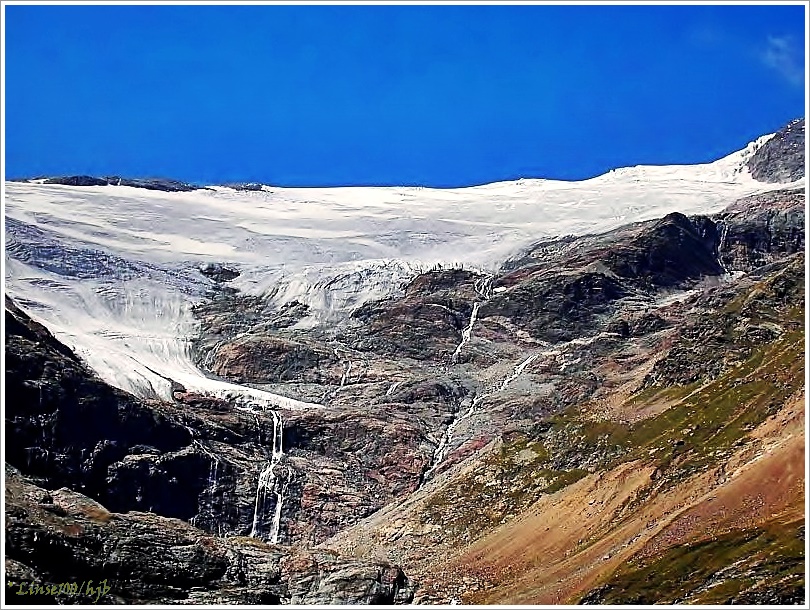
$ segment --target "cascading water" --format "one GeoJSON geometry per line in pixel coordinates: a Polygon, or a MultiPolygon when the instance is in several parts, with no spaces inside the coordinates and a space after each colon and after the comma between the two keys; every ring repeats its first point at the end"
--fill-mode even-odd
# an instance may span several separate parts
{"type": "MultiPolygon", "coordinates": [[[[203,497],[207,496],[207,507],[212,517],[215,514],[214,505],[216,490],[217,490],[220,459],[206,449],[199,441],[194,441],[194,445],[210,457],[212,458],[209,467],[209,471],[206,488],[203,497]]],[[[193,525],[197,526],[200,513],[188,521],[193,525]]],[[[221,532],[221,523],[217,523],[217,529],[221,532]]]]}
{"type": "Polygon", "coordinates": [[[424,473],[423,480],[426,480],[436,470],[443,460],[447,452],[449,443],[454,437],[455,430],[460,423],[465,420],[470,418],[473,413],[475,406],[487,395],[483,395],[479,398],[473,399],[461,415],[453,419],[446,429],[439,442],[434,452],[430,468],[424,473]]]}
{"type": "Polygon", "coordinates": [[[524,371],[540,354],[536,353],[531,355],[516,365],[510,375],[506,377],[496,389],[484,393],[472,399],[469,404],[463,411],[460,416],[456,417],[448,426],[434,452],[430,468],[423,474],[423,481],[427,480],[439,466],[446,456],[450,443],[454,437],[456,429],[460,423],[472,417],[477,406],[487,398],[499,392],[503,391],[516,379],[521,375],[524,371]]]}
{"type": "MultiPolygon", "coordinates": [[[[502,391],[506,389],[511,382],[518,378],[522,374],[526,367],[530,364],[537,358],[539,354],[532,354],[513,368],[513,373],[504,380],[497,391],[502,391]]],[[[490,395],[496,393],[491,391],[490,395]]]]}
{"type": "Polygon", "coordinates": [[[217,485],[217,478],[219,462],[218,460],[215,460],[212,465],[209,473],[208,488],[212,496],[213,496],[215,490],[217,485]]]}
{"type": "MultiPolygon", "coordinates": [[[[477,405],[484,399],[495,392],[489,392],[471,400],[468,406],[462,411],[460,415],[454,418],[445,430],[434,452],[430,468],[424,473],[423,480],[432,474],[442,461],[446,455],[450,441],[454,438],[455,431],[459,424],[472,416],[477,405]]],[[[474,286],[477,293],[482,297],[482,301],[476,301],[473,305],[468,326],[462,330],[462,338],[451,357],[451,364],[456,364],[464,346],[470,341],[480,307],[484,303],[492,296],[492,286],[493,276],[485,275],[475,281],[474,286]]],[[[502,390],[508,383],[502,386],[502,390]]],[[[457,416],[461,408],[456,412],[457,416]]]]}
{"type": "Polygon", "coordinates": [[[469,324],[462,332],[462,338],[451,357],[451,363],[456,364],[463,348],[469,341],[471,337],[474,324],[475,324],[480,306],[480,302],[476,302],[473,306],[469,324]]]}
{"type": "Polygon", "coordinates": [[[280,488],[276,484],[277,478],[276,469],[283,456],[282,440],[283,436],[283,421],[278,411],[270,411],[273,422],[272,443],[271,455],[263,470],[260,472],[257,485],[253,519],[250,535],[252,537],[263,537],[263,518],[267,508],[268,493],[275,495],[275,505],[269,533],[266,538],[274,544],[278,542],[282,506],[288,478],[286,476],[280,488]]]}
{"type": "Polygon", "coordinates": [[[475,281],[474,286],[477,293],[482,297],[482,301],[476,301],[473,305],[468,326],[462,330],[462,338],[451,357],[451,364],[456,364],[464,347],[471,339],[474,326],[477,320],[478,313],[481,305],[487,301],[492,295],[492,276],[486,275],[475,281]]]}
{"type": "Polygon", "coordinates": [[[722,227],[720,239],[717,251],[717,259],[725,274],[731,273],[726,266],[723,261],[723,252],[725,248],[725,244],[729,230],[729,226],[724,222],[720,223],[722,227]]]}
{"type": "Polygon", "coordinates": [[[342,375],[339,386],[340,388],[344,387],[349,379],[349,376],[351,372],[353,364],[352,361],[347,361],[346,367],[342,375]]]}

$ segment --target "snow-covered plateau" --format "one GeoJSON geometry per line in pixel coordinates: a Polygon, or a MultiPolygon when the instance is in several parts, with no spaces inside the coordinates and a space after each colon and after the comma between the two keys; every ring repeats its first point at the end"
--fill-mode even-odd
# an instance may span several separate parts
{"type": "Polygon", "coordinates": [[[364,302],[391,294],[420,270],[440,263],[491,270],[520,248],[541,238],[602,232],[630,222],[649,220],[676,211],[688,214],[716,212],[742,196],[787,186],[754,181],[746,167],[747,160],[770,136],[764,136],[741,150],[710,164],[621,168],[588,180],[573,182],[531,179],[452,189],[401,187],[281,188],[264,186],[261,191],[239,191],[225,187],[173,193],[122,186],[82,187],[43,184],[39,181],[5,183],[5,293],[87,361],[105,381],[141,396],[171,399],[171,378],[193,391],[244,399],[254,406],[297,409],[317,406],[208,378],[191,362],[190,343],[196,332],[191,306],[205,297],[213,282],[198,271],[206,263],[222,263],[242,273],[229,284],[247,294],[265,295],[276,306],[295,300],[310,305],[310,316],[298,324],[333,323],[364,302]]]}

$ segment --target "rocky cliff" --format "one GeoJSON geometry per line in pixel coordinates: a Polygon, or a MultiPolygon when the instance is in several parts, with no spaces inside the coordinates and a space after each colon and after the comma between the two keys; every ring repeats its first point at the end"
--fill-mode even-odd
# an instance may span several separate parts
{"type": "Polygon", "coordinates": [[[201,188],[181,181],[163,178],[125,178],[118,176],[97,177],[82,175],[75,175],[71,176],[64,176],[52,177],[44,179],[44,184],[57,184],[71,186],[105,186],[112,185],[123,186],[168,192],[183,192],[197,190],[201,188]]]}
{"type": "Polygon", "coordinates": [[[50,586],[92,578],[110,587],[101,603],[281,603],[408,603],[414,590],[401,569],[385,563],[343,558],[334,553],[309,553],[273,546],[247,536],[253,514],[241,514],[227,494],[254,494],[250,488],[256,467],[228,459],[248,445],[262,453],[263,425],[234,417],[232,406],[186,397],[176,404],[143,401],[103,383],[67,348],[7,299],[6,304],[6,529],[6,561],[7,599],[12,603],[98,603],[98,594],[51,593],[50,586]],[[230,530],[245,534],[224,538],[218,535],[230,530]]]}
{"type": "Polygon", "coordinates": [[[754,154],[747,164],[752,176],[757,180],[765,182],[792,182],[805,176],[805,122],[804,117],[793,121],[781,129],[754,154]]]}

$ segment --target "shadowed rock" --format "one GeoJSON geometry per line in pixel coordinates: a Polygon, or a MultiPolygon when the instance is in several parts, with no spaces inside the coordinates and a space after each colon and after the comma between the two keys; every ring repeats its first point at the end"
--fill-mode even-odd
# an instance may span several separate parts
{"type": "Polygon", "coordinates": [[[44,179],[44,184],[54,184],[70,186],[106,186],[111,185],[124,186],[169,192],[181,192],[197,190],[202,188],[181,181],[163,178],[135,179],[112,176],[99,178],[90,176],[81,175],[77,176],[61,176],[44,179]]]}
{"type": "Polygon", "coordinates": [[[182,521],[141,512],[117,514],[79,493],[63,488],[49,492],[31,483],[11,468],[6,473],[6,599],[11,603],[43,604],[66,603],[113,603],[276,604],[283,603],[364,604],[410,603],[415,589],[401,569],[386,563],[344,558],[328,551],[298,552],[291,557],[288,550],[245,537],[216,538],[182,521]],[[76,595],[51,592],[50,584],[86,581],[93,578],[93,593],[84,588],[76,595]]]}
{"type": "Polygon", "coordinates": [[[805,176],[805,122],[804,117],[793,121],[781,129],[752,156],[748,163],[748,167],[754,179],[764,182],[792,182],[805,176]]]}

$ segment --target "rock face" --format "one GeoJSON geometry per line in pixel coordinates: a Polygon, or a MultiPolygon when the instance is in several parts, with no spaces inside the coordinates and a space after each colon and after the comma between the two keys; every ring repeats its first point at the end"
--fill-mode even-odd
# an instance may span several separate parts
{"type": "Polygon", "coordinates": [[[287,603],[310,604],[380,604],[409,603],[413,597],[413,587],[401,570],[389,565],[353,559],[341,559],[331,553],[296,553],[249,538],[212,536],[182,521],[142,512],[115,513],[83,495],[64,487],[50,492],[34,485],[14,470],[6,470],[6,598],[11,603],[113,603],[272,604],[287,603]],[[47,592],[51,585],[85,581],[92,576],[92,594],[85,586],[80,595],[47,592]]]}
{"type": "Polygon", "coordinates": [[[804,257],[800,253],[762,267],[750,275],[751,279],[760,280],[756,292],[744,300],[739,297],[738,287],[719,288],[694,300],[694,307],[712,313],[685,320],[679,331],[679,341],[655,365],[644,381],[644,386],[682,386],[716,378],[731,364],[752,353],[755,349],[773,342],[786,334],[797,330],[796,324],[787,320],[786,304],[801,304],[804,293],[804,257]],[[743,346],[732,350],[736,338],[743,338],[743,346]]]}
{"type": "MultiPolygon", "coordinates": [[[[571,390],[578,390],[564,408],[536,414],[531,426],[514,415],[529,413],[529,396],[494,397],[485,407],[494,411],[505,402],[517,403],[507,426],[496,419],[500,433],[482,453],[465,461],[402,502],[337,535],[331,543],[342,549],[383,549],[409,567],[422,583],[417,599],[421,603],[515,604],[526,603],[741,603],[745,600],[802,600],[805,594],[803,537],[804,491],[804,252],[795,252],[740,276],[729,274],[679,294],[680,300],[657,304],[649,319],[663,320],[638,336],[633,332],[592,342],[587,348],[543,349],[524,375],[556,385],[557,396],[564,396],[554,365],[570,365],[571,390]],[[596,379],[592,389],[576,374],[587,371],[596,379]],[[550,351],[560,359],[545,359],[550,351]]],[[[626,300],[617,313],[630,318],[626,300]]]]}
{"type": "MultiPolygon", "coordinates": [[[[284,421],[285,471],[282,540],[320,543],[397,498],[401,498],[494,440],[504,431],[531,433],[538,421],[597,395],[619,360],[633,362],[659,348],[659,342],[683,322],[679,308],[665,305],[668,295],[702,286],[729,273],[748,270],[803,249],[802,194],[777,192],[752,203],[739,202],[714,218],[671,214],[659,220],[630,225],[605,234],[540,242],[509,262],[495,276],[462,269],[435,269],[418,275],[403,287],[401,296],[363,304],[342,324],[330,329],[306,325],[308,309],[295,301],[277,308],[237,293],[224,293],[198,310],[202,330],[197,349],[200,366],[220,377],[321,403],[323,411],[287,414],[284,421]]],[[[698,350],[724,349],[697,326],[693,331],[698,350]]],[[[679,364],[673,351],[674,370],[686,376],[712,376],[712,370],[679,364]]],[[[554,465],[564,470],[582,467],[570,461],[554,465]]],[[[669,372],[668,383],[689,383],[669,372]]],[[[233,520],[222,526],[235,529],[233,520]]]]}
{"type": "Polygon", "coordinates": [[[400,569],[386,566],[332,560],[310,554],[302,557],[295,557],[287,561],[284,570],[294,570],[297,577],[292,585],[288,586],[290,604],[314,604],[329,605],[353,603],[380,604],[407,604],[412,601],[414,593],[413,588],[400,569]]]}
{"type": "Polygon", "coordinates": [[[230,268],[220,263],[206,263],[200,267],[200,272],[204,275],[212,279],[217,282],[227,282],[239,277],[240,273],[237,269],[230,268]]]}
{"type": "Polygon", "coordinates": [[[489,317],[506,316],[511,323],[539,339],[553,342],[566,341],[608,330],[610,316],[628,302],[651,296],[663,289],[685,288],[707,276],[720,276],[723,270],[717,259],[720,237],[715,222],[705,217],[688,218],[675,212],[660,220],[630,226],[602,235],[543,242],[532,247],[506,265],[504,274],[494,280],[495,295],[480,308],[479,317],[485,322],[489,317]]]}
{"type": "Polygon", "coordinates": [[[269,383],[296,380],[320,384],[323,378],[319,371],[324,367],[337,364],[337,360],[332,351],[311,343],[280,337],[246,337],[234,341],[216,351],[211,364],[211,371],[223,378],[240,383],[269,383]]]}
{"type": "MultiPolygon", "coordinates": [[[[12,568],[7,576],[18,585],[57,583],[85,579],[88,573],[110,584],[112,599],[120,603],[169,602],[179,600],[203,603],[408,603],[414,588],[399,568],[383,563],[342,559],[334,554],[296,554],[266,545],[256,538],[211,536],[223,532],[248,533],[252,516],[254,468],[245,468],[240,451],[259,451],[269,422],[259,426],[234,416],[232,405],[196,397],[177,388],[178,404],[145,403],[102,382],[46,330],[6,300],[7,469],[6,490],[7,515],[6,542],[12,568]]],[[[42,595],[24,598],[27,602],[90,601],[92,596],[81,597],[42,595]]],[[[287,434],[289,444],[300,429],[292,427],[287,434]]]]}
{"type": "Polygon", "coordinates": [[[720,275],[723,271],[716,260],[720,238],[716,225],[711,219],[704,217],[688,218],[680,213],[672,213],[652,225],[626,246],[613,248],[603,260],[605,265],[619,277],[643,282],[648,286],[659,288],[681,287],[690,281],[707,276],[720,275]]]}
{"type": "Polygon", "coordinates": [[[414,279],[406,288],[405,297],[396,301],[367,303],[353,312],[352,317],[361,323],[364,332],[346,337],[346,341],[360,351],[392,356],[405,356],[420,360],[445,360],[451,355],[461,338],[463,328],[469,323],[473,302],[478,299],[474,282],[481,279],[471,272],[462,270],[449,270],[423,274],[414,279]]]}
{"type": "Polygon", "coordinates": [[[253,183],[249,182],[247,183],[233,183],[225,184],[224,186],[240,191],[262,191],[264,186],[260,183],[253,183]]]}
{"type": "Polygon", "coordinates": [[[46,184],[60,184],[70,186],[107,186],[110,182],[106,179],[83,175],[77,176],[67,176],[47,178],[44,182],[46,184]]]}
{"type": "Polygon", "coordinates": [[[6,304],[6,421],[9,434],[5,460],[41,486],[51,489],[64,486],[84,493],[116,512],[145,511],[198,523],[213,532],[250,533],[254,512],[255,482],[267,451],[265,443],[272,421],[269,415],[253,416],[234,411],[232,404],[188,393],[179,385],[175,391],[176,402],[143,401],[103,383],[68,349],[8,300],[6,304]],[[214,446],[228,448],[216,452],[214,446]]]}
{"type": "Polygon", "coordinates": [[[721,264],[730,270],[748,272],[784,257],[805,250],[805,234],[804,227],[805,219],[804,192],[800,190],[780,190],[743,199],[734,203],[717,217],[721,238],[721,264]]]}
{"type": "Polygon", "coordinates": [[[102,177],[101,178],[88,176],[62,176],[48,178],[44,180],[44,184],[57,184],[71,186],[105,186],[109,185],[126,186],[151,190],[157,190],[167,192],[181,192],[197,190],[201,188],[184,182],[170,179],[161,178],[139,179],[123,178],[118,176],[102,177]]]}
{"type": "Polygon", "coordinates": [[[196,497],[202,491],[208,466],[205,457],[191,451],[191,432],[159,405],[147,405],[99,380],[63,345],[54,339],[46,329],[32,320],[7,299],[6,304],[6,419],[10,442],[6,443],[6,461],[47,487],[66,486],[81,490],[116,510],[153,510],[170,517],[191,518],[196,512],[196,497]],[[136,479],[125,492],[121,487],[126,477],[109,480],[111,468],[136,479]],[[133,472],[139,461],[154,463],[138,476],[133,472]],[[197,470],[198,477],[188,475],[197,470]]]}
{"type": "Polygon", "coordinates": [[[764,182],[792,182],[805,176],[805,158],[804,154],[805,140],[805,121],[803,117],[790,122],[787,126],[781,129],[752,156],[748,163],[748,167],[755,179],[764,182]]]}
{"type": "MultiPolygon", "coordinates": [[[[8,300],[6,306],[6,367],[7,425],[12,441],[7,444],[6,461],[46,488],[65,486],[77,489],[115,511],[145,511],[189,521],[213,533],[249,535],[256,519],[256,481],[265,462],[274,425],[270,414],[250,414],[235,410],[227,401],[201,397],[176,386],[174,404],[142,402],[103,383],[47,331],[8,300]]],[[[282,513],[281,540],[305,540],[314,544],[374,511],[398,495],[414,490],[429,460],[430,447],[425,440],[427,423],[408,412],[406,404],[393,405],[400,415],[378,413],[378,404],[361,409],[338,408],[327,413],[290,413],[284,417],[283,445],[287,454],[279,467],[289,491],[282,513]]],[[[444,391],[450,401],[454,390],[439,384],[433,388],[412,383],[403,386],[399,399],[423,409],[428,418],[438,416],[432,401],[444,391]]],[[[258,523],[265,524],[275,506],[270,505],[258,523]]]]}

